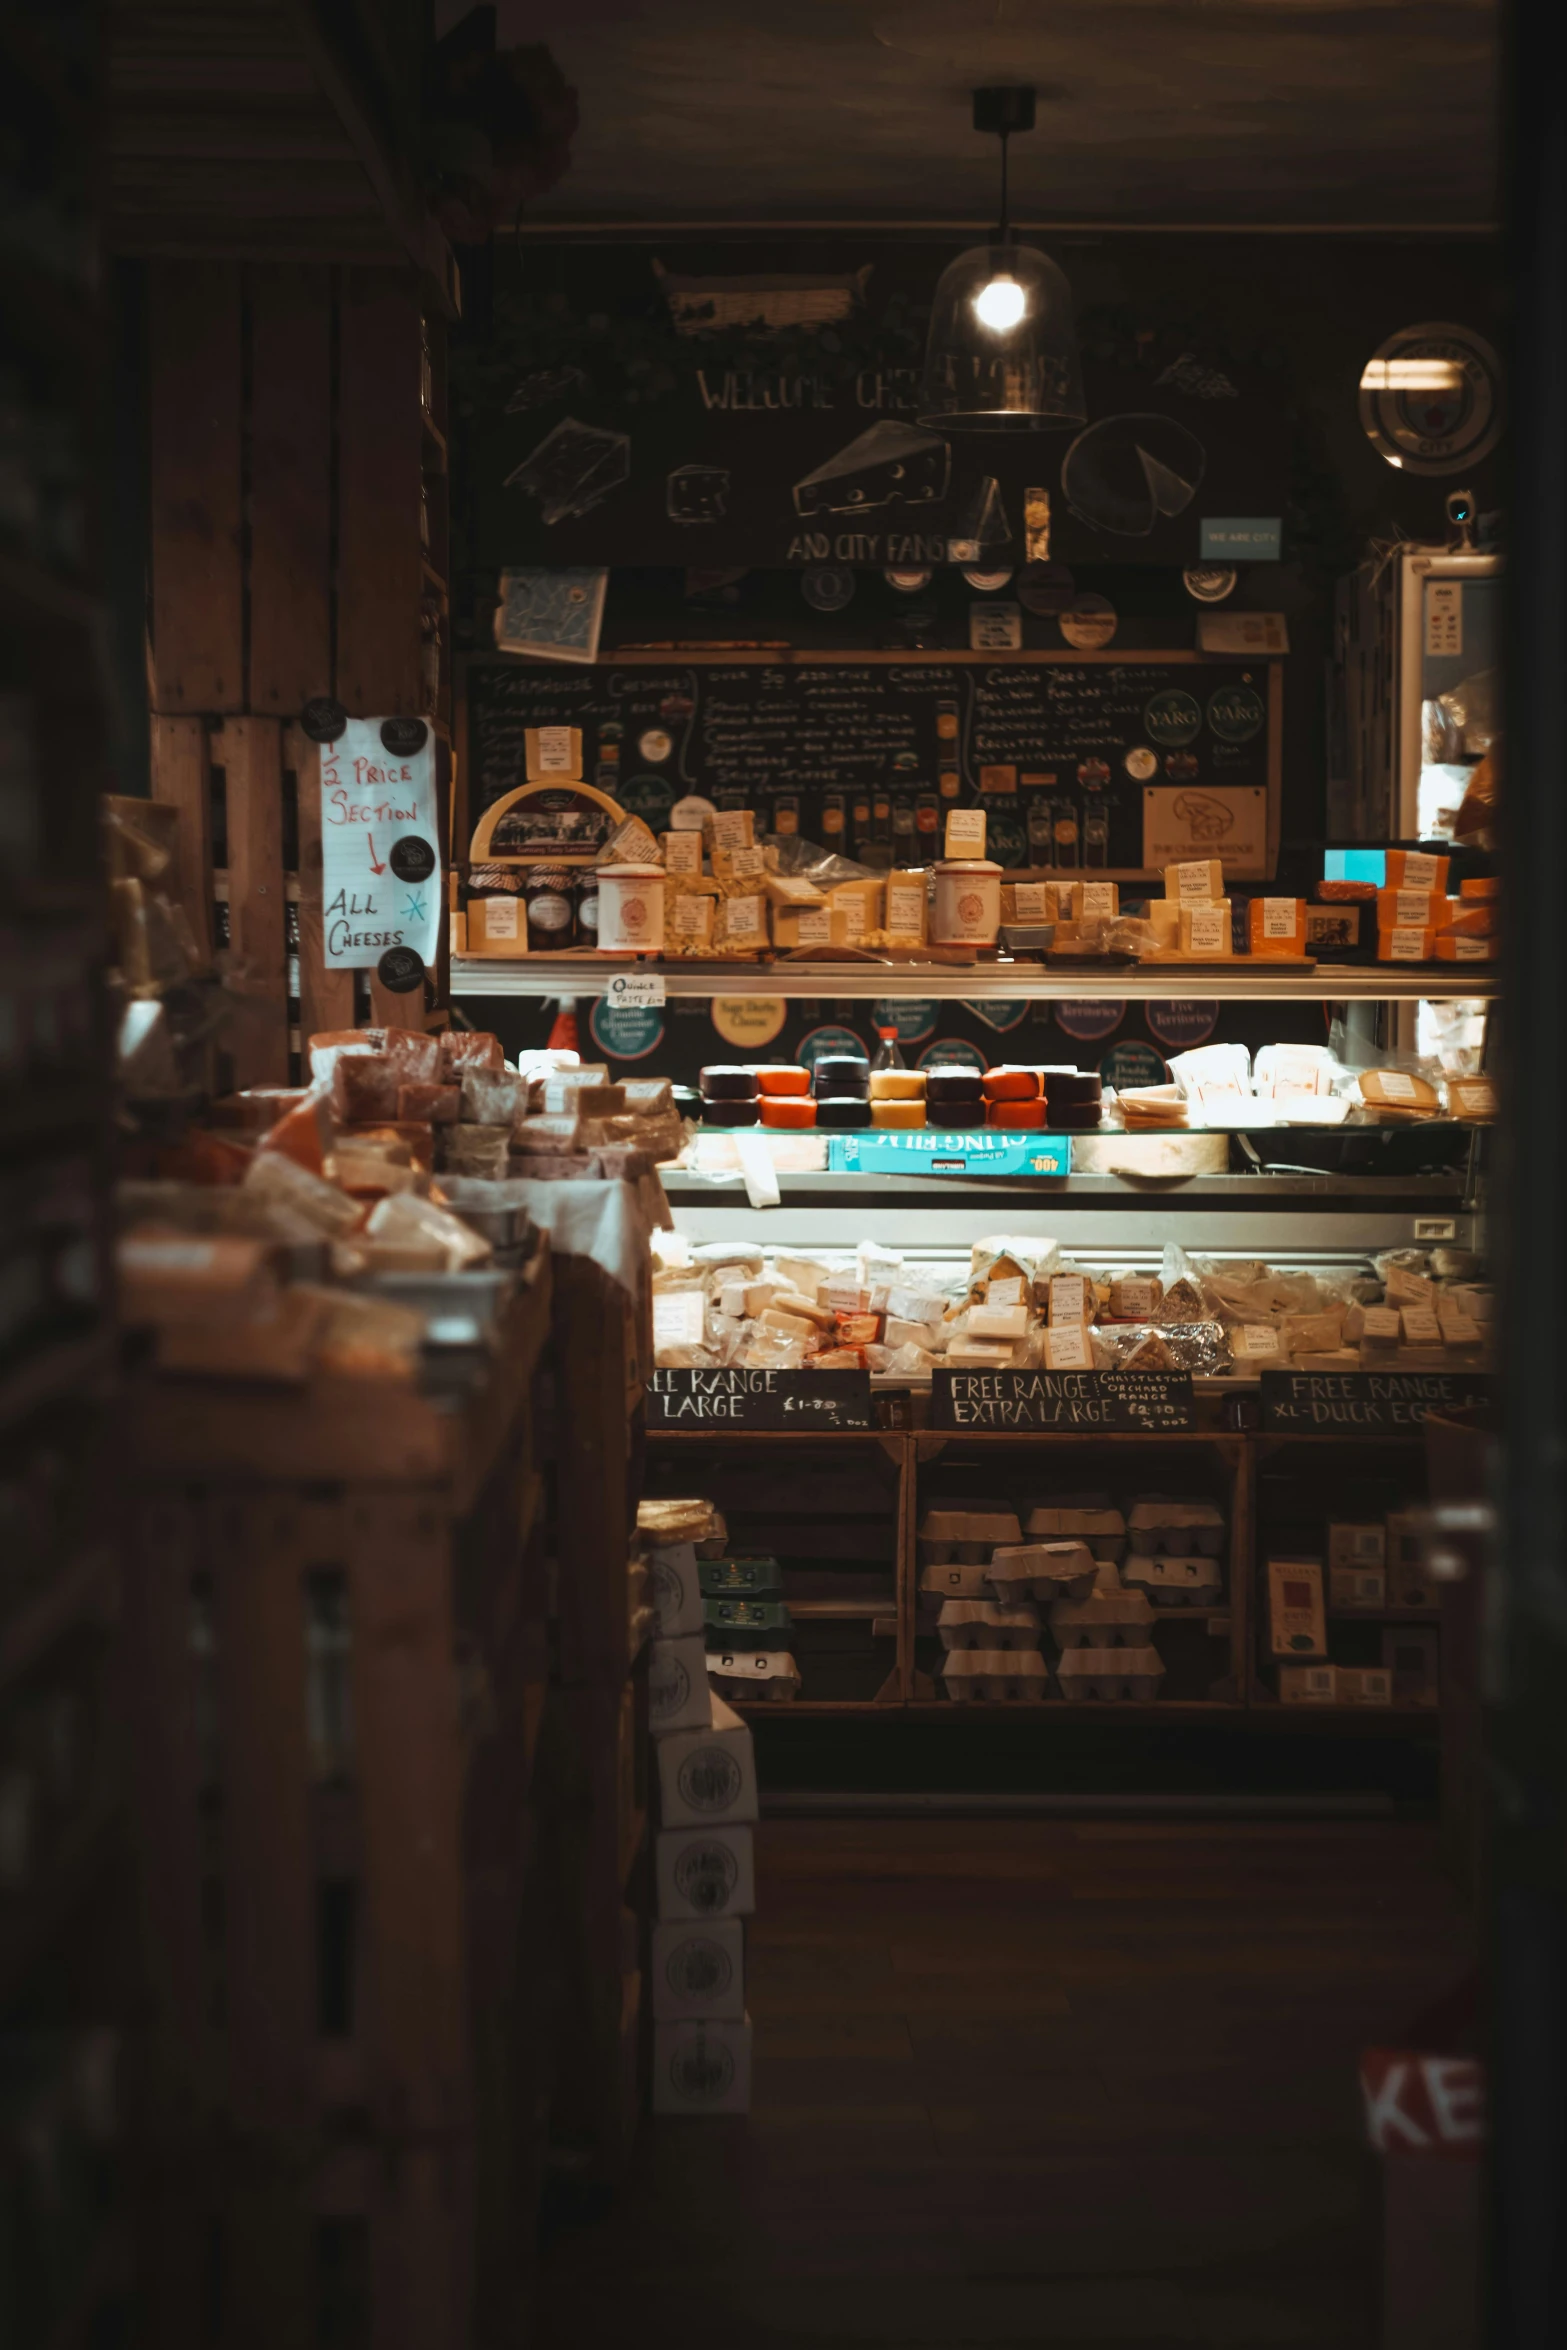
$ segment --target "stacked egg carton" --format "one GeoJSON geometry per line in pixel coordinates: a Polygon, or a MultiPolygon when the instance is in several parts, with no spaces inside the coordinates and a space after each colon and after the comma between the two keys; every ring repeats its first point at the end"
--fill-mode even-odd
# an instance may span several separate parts
{"type": "Polygon", "coordinates": [[[944,1654],[940,1673],[949,1699],[956,1701],[1040,1702],[1047,1694],[1048,1672],[1040,1650],[1041,1622],[1033,1597],[1001,1596],[990,1576],[995,1553],[1021,1543],[1017,1513],[1005,1502],[977,1502],[950,1505],[934,1503],[926,1509],[916,1538],[927,1621],[932,1611],[944,1654]]]}
{"type": "Polygon", "coordinates": [[[759,1814],[752,1732],[713,1689],[706,1656],[701,1551],[723,1548],[722,1520],[704,1499],[643,1501],[638,1511],[647,1583],[656,1621],[649,1681],[650,1723],[655,1742],[658,1825],[655,1846],[656,1921],[652,1931],[653,2110],[665,2114],[743,2113],[749,2109],[752,2029],[745,2007],[744,1920],[755,1908],[754,1824],[759,1814]]]}
{"type": "Polygon", "coordinates": [[[1062,1696],[1070,1702],[1092,1698],[1104,1701],[1148,1700],[1156,1696],[1165,1669],[1150,1636],[1154,1612],[1145,1591],[1123,1585],[1120,1563],[1126,1552],[1127,1531],[1124,1513],[1103,1493],[1063,1494],[1031,1506],[1026,1519],[1030,1541],[1073,1548],[1081,1571],[1076,1590],[1053,1601],[1049,1611],[1049,1626],[1060,1652],[1056,1670],[1062,1696]]]}
{"type": "Polygon", "coordinates": [[[801,1675],[793,1649],[793,1618],[784,1597],[778,1558],[768,1552],[729,1556],[727,1538],[698,1547],[698,1567],[702,1596],[708,1672],[717,1694],[724,1699],[788,1701],[800,1695],[801,1675]]]}

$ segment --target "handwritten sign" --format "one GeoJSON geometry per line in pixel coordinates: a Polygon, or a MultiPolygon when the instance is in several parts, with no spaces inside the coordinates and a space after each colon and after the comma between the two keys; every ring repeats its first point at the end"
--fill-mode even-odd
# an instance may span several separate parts
{"type": "Polygon", "coordinates": [[[945,1431],[1095,1430],[1153,1434],[1186,1432],[1195,1426],[1191,1375],[1184,1372],[1114,1370],[1073,1372],[1018,1370],[971,1372],[938,1367],[932,1374],[933,1398],[932,1425],[945,1431]]]}
{"type": "Polygon", "coordinates": [[[611,1011],[640,1011],[661,1009],[666,1002],[665,981],[661,974],[622,971],[612,974],[605,991],[605,999],[611,1011]]]}
{"type": "Polygon", "coordinates": [[[435,961],[439,944],[442,892],[433,743],[429,727],[417,719],[350,719],[337,739],[320,747],[324,963],[331,969],[374,969],[390,950],[409,950],[428,965],[435,961]]]}
{"type": "Polygon", "coordinates": [[[875,1425],[868,1372],[861,1370],[771,1370],[736,1368],[657,1369],[647,1385],[648,1423],[651,1428],[736,1429],[807,1433],[873,1429],[875,1425]]]}
{"type": "Polygon", "coordinates": [[[1492,1401],[1495,1383],[1491,1374],[1462,1372],[1445,1373],[1379,1372],[1314,1373],[1267,1370],[1260,1375],[1262,1426],[1269,1431],[1375,1436],[1416,1433],[1429,1412],[1443,1412],[1492,1401]]]}

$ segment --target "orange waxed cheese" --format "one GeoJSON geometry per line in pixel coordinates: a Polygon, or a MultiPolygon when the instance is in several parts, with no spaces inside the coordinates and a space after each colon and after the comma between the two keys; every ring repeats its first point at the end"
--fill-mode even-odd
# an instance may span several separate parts
{"type": "Polygon", "coordinates": [[[757,1068],[754,1073],[759,1094],[765,1097],[795,1097],[810,1094],[811,1074],[807,1067],[796,1065],[777,1065],[757,1068]]]}
{"type": "Polygon", "coordinates": [[[926,1105],[923,1099],[878,1099],[870,1101],[872,1127],[884,1129],[922,1129],[927,1121],[926,1105]]]}
{"type": "Polygon", "coordinates": [[[992,1103],[988,1113],[988,1123],[995,1127],[1013,1129],[1042,1129],[1047,1123],[1047,1104],[1042,1100],[1036,1099],[1031,1101],[1011,1101],[992,1103]]]}
{"type": "Polygon", "coordinates": [[[1038,1100],[1040,1092],[1040,1080],[1037,1072],[1031,1069],[1001,1066],[986,1070],[981,1081],[984,1096],[988,1102],[1021,1103],[1038,1100]]]}
{"type": "Polygon", "coordinates": [[[807,1129],[815,1126],[817,1119],[817,1103],[808,1096],[762,1094],[759,1103],[760,1121],[763,1126],[778,1129],[807,1129]]]}
{"type": "Polygon", "coordinates": [[[1251,898],[1248,908],[1248,945],[1254,956],[1298,957],[1304,953],[1305,923],[1305,902],[1298,897],[1264,897],[1251,898]]]}

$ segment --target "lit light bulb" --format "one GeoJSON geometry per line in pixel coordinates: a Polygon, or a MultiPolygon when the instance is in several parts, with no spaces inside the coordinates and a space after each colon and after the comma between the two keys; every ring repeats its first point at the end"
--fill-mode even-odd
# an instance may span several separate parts
{"type": "Polygon", "coordinates": [[[983,325],[995,332],[1005,333],[1017,326],[1025,314],[1026,300],[1023,289],[1012,276],[998,276],[987,283],[974,298],[973,309],[983,325]]]}

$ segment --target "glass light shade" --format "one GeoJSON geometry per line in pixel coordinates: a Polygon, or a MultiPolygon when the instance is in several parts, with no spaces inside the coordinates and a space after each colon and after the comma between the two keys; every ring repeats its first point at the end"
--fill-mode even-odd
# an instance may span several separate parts
{"type": "Polygon", "coordinates": [[[1021,431],[1083,426],[1086,416],[1070,289],[1062,269],[1036,248],[1007,244],[973,248],[953,260],[938,282],[932,310],[920,414],[920,422],[943,429],[1021,431]]]}

